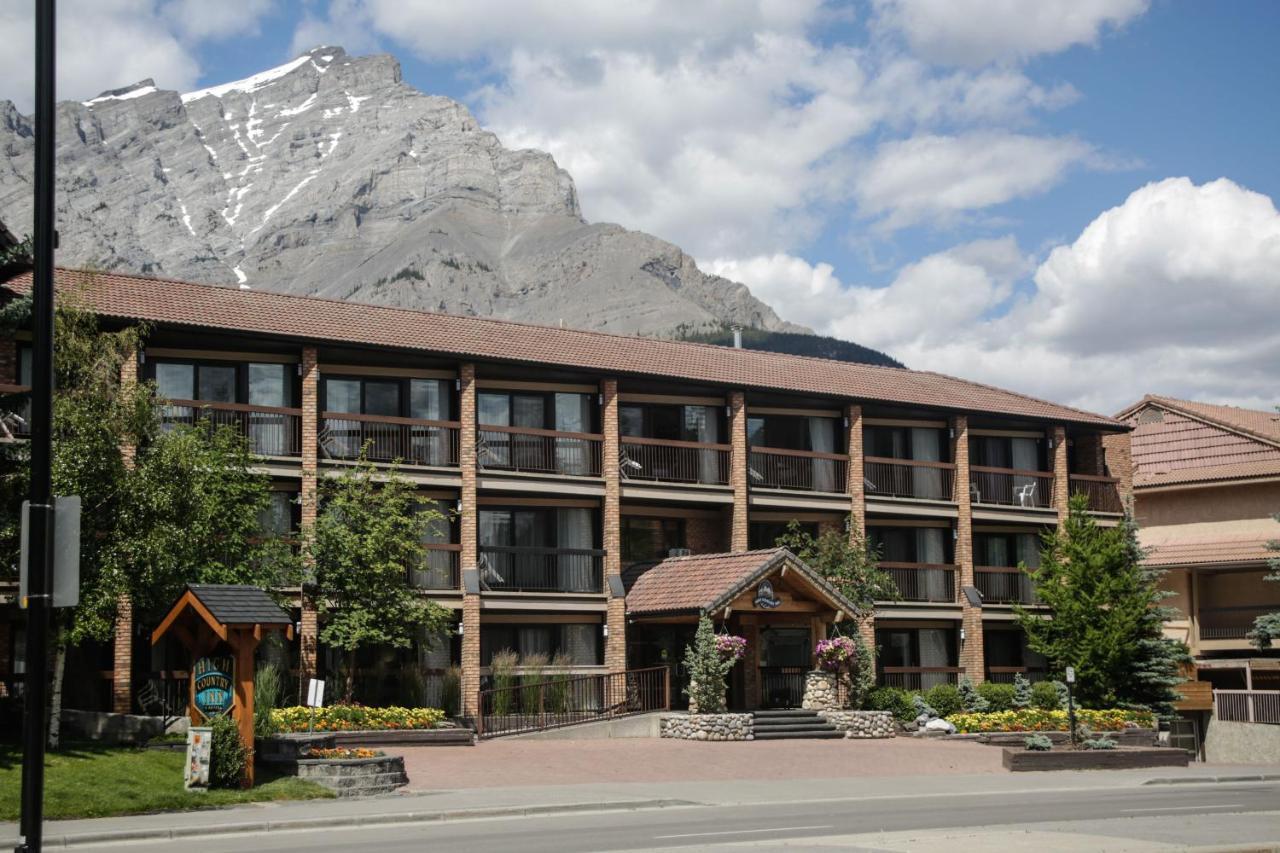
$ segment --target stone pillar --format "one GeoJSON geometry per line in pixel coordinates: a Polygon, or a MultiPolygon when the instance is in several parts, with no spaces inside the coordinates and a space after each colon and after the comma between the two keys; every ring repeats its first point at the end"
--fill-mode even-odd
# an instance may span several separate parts
{"type": "Polygon", "coordinates": [[[734,552],[748,551],[749,543],[749,478],[748,474],[749,454],[747,438],[747,412],[744,392],[734,391],[729,394],[730,419],[729,424],[731,455],[730,483],[733,491],[733,503],[730,542],[730,550],[734,552]]]}
{"type": "MultiPolygon", "coordinates": [[[[309,540],[313,533],[318,514],[319,376],[318,355],[316,347],[306,346],[301,351],[301,410],[300,523],[304,540],[309,540]]],[[[314,598],[305,588],[300,592],[299,659],[299,691],[318,673],[318,616],[314,598]]],[[[311,566],[304,566],[304,581],[310,580],[311,566]]]]}
{"type": "Polygon", "coordinates": [[[605,592],[610,595],[607,617],[607,633],[605,653],[605,664],[612,673],[627,669],[625,599],[613,596],[610,578],[618,578],[612,583],[619,584],[622,567],[621,542],[621,488],[619,464],[620,449],[618,384],[616,378],[602,379],[601,386],[602,472],[605,485],[605,493],[602,511],[602,536],[605,553],[605,592]]]}
{"type": "MultiPolygon", "coordinates": [[[[460,514],[459,520],[462,574],[477,570],[479,557],[478,546],[477,443],[477,390],[474,364],[466,363],[459,366],[460,471],[461,475],[460,514]]],[[[461,657],[461,676],[462,706],[464,715],[474,715],[477,711],[477,694],[479,690],[481,661],[480,648],[481,598],[478,593],[465,593],[463,599],[461,657]]]]}
{"type": "Polygon", "coordinates": [[[806,673],[804,693],[801,707],[806,710],[812,710],[819,711],[840,709],[841,705],[839,700],[837,680],[835,673],[815,669],[806,673]]]}
{"type": "Polygon", "coordinates": [[[1053,497],[1053,505],[1057,512],[1060,523],[1066,519],[1068,512],[1068,505],[1070,494],[1069,467],[1069,458],[1065,427],[1058,425],[1048,430],[1048,438],[1052,445],[1052,457],[1054,478],[1053,497]]]}
{"type": "MultiPolygon", "coordinates": [[[[955,538],[954,559],[958,569],[960,589],[975,585],[972,525],[972,505],[970,488],[969,441],[968,420],[966,416],[957,416],[952,419],[953,443],[953,459],[955,463],[955,494],[958,510],[955,538]]],[[[981,607],[972,606],[962,591],[958,591],[962,612],[962,627],[964,639],[959,645],[959,665],[965,669],[965,674],[975,685],[985,679],[985,657],[981,607]]]]}
{"type": "Polygon", "coordinates": [[[132,603],[128,596],[121,596],[117,601],[117,610],[114,633],[112,694],[112,712],[119,714],[131,714],[133,705],[132,686],[133,644],[134,623],[132,603]]]}

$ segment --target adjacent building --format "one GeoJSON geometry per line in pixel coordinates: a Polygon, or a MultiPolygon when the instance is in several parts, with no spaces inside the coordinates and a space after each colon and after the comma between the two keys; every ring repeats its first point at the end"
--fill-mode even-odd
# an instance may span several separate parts
{"type": "MultiPolygon", "coordinates": [[[[277,496],[263,528],[285,536],[317,517],[317,481],[352,464],[363,448],[377,464],[392,464],[451,517],[424,536],[422,561],[406,569],[409,582],[457,615],[451,637],[407,651],[369,650],[359,661],[364,696],[392,698],[406,666],[434,683],[448,666],[461,666],[464,702],[470,708],[494,652],[510,647],[523,655],[559,653],[573,671],[592,673],[678,661],[696,610],[709,607],[752,639],[752,654],[733,688],[736,705],[787,704],[791,674],[809,667],[813,643],[845,607],[841,598],[773,548],[778,535],[794,520],[811,531],[861,529],[878,545],[901,596],[879,606],[865,628],[877,644],[880,682],[919,689],[967,676],[975,681],[1042,676],[1045,663],[1027,649],[1010,605],[1036,603],[1017,565],[1037,560],[1037,536],[1063,518],[1070,493],[1083,492],[1102,524],[1115,524],[1128,496],[1128,425],[1122,421],[934,373],[355,304],[138,277],[62,270],[57,275],[110,325],[146,321],[152,331],[126,376],[156,382],[165,423],[189,423],[204,416],[244,432],[277,496]]],[[[138,640],[143,628],[124,603],[112,645],[80,651],[74,705],[130,710],[143,686],[172,676],[186,663],[138,640]]],[[[301,677],[334,671],[340,662],[316,643],[316,614],[306,595],[292,589],[300,637],[287,662],[301,677]]],[[[0,678],[20,686],[21,619],[10,592],[0,612],[0,678]]],[[[27,337],[0,341],[0,385],[20,389],[30,382],[27,337]]],[[[0,300],[29,291],[29,275],[0,284],[0,300]]],[[[7,440],[23,440],[19,416],[7,440]]]]}

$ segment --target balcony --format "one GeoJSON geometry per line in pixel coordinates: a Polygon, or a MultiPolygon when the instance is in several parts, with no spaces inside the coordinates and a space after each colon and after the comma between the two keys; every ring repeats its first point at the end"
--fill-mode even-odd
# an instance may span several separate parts
{"type": "Polygon", "coordinates": [[[29,395],[31,388],[27,386],[0,383],[0,399],[11,396],[16,397],[21,396],[25,399],[9,401],[10,408],[0,408],[0,441],[9,441],[30,438],[30,402],[24,395],[29,395]]]}
{"type": "Polygon", "coordinates": [[[407,465],[437,467],[457,467],[459,458],[459,423],[455,421],[440,421],[349,413],[324,412],[321,416],[320,451],[325,458],[344,460],[358,460],[364,447],[367,459],[376,462],[400,462],[407,465]]]}
{"type": "Polygon", "coordinates": [[[1071,474],[1069,478],[1070,490],[1073,495],[1082,494],[1086,496],[1089,511],[1120,514],[1124,511],[1119,489],[1119,479],[1110,477],[1075,474],[1071,474]]]}
{"type": "Polygon", "coordinates": [[[987,666],[987,675],[986,680],[994,683],[1013,684],[1018,674],[1022,675],[1028,682],[1035,683],[1048,680],[1049,676],[1047,671],[1040,669],[1032,669],[1026,666],[993,666],[987,666]]]}
{"type": "Polygon", "coordinates": [[[724,486],[729,482],[730,457],[731,445],[625,436],[621,439],[622,454],[620,472],[623,479],[724,486]]]}
{"type": "Polygon", "coordinates": [[[974,504],[990,504],[1023,508],[1049,508],[1053,506],[1054,476],[1052,472],[1046,472],[978,466],[970,468],[970,494],[974,504]]]}
{"type": "Polygon", "coordinates": [[[893,579],[899,590],[902,600],[913,602],[928,602],[951,603],[956,600],[956,566],[949,564],[937,564],[906,562],[881,562],[879,567],[893,579]]]}
{"type": "Polygon", "coordinates": [[[604,551],[597,549],[582,549],[485,545],[480,546],[480,579],[482,588],[489,591],[547,593],[598,594],[602,592],[604,551]]]}
{"type": "Polygon", "coordinates": [[[848,456],[841,454],[767,447],[754,447],[750,450],[748,475],[751,485],[766,488],[842,494],[847,490],[848,456]]]}
{"type": "Polygon", "coordinates": [[[984,604],[1011,604],[1038,605],[1042,603],[1036,594],[1033,582],[1016,567],[975,566],[975,584],[982,596],[984,604]]]}
{"type": "Polygon", "coordinates": [[[425,544],[422,563],[409,569],[409,582],[414,588],[432,590],[456,590],[460,588],[460,564],[461,544],[425,544]]]}
{"type": "Polygon", "coordinates": [[[573,433],[541,429],[487,425],[479,425],[478,430],[477,461],[482,469],[592,477],[601,476],[601,454],[602,436],[597,434],[573,433]]]}
{"type": "Polygon", "coordinates": [[[948,463],[869,456],[864,459],[864,483],[867,496],[954,501],[954,464],[948,463]]]}
{"type": "Polygon", "coordinates": [[[1254,620],[1259,616],[1280,610],[1280,603],[1270,605],[1252,605],[1209,607],[1201,607],[1197,613],[1198,636],[1200,641],[1246,640],[1246,635],[1252,628],[1254,620]]]}
{"type": "Polygon", "coordinates": [[[271,407],[234,403],[175,399],[166,401],[158,406],[161,428],[170,428],[177,425],[194,426],[204,422],[213,427],[229,427],[248,439],[250,453],[267,457],[299,457],[301,453],[301,409],[271,407]]]}
{"type": "Polygon", "coordinates": [[[929,689],[940,684],[957,684],[966,671],[963,667],[913,667],[885,666],[880,669],[879,684],[883,686],[919,691],[929,689]]]}

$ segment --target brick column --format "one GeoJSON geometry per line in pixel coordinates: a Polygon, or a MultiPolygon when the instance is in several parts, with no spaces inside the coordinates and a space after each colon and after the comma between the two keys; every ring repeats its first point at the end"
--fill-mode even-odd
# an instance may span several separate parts
{"type": "Polygon", "coordinates": [[[729,394],[730,417],[729,422],[731,453],[730,482],[733,492],[733,501],[730,542],[730,550],[734,552],[746,551],[749,546],[749,480],[748,475],[749,453],[747,439],[747,416],[745,394],[739,390],[729,394]]]}
{"type": "MultiPolygon", "coordinates": [[[[466,363],[459,366],[460,471],[461,475],[460,508],[460,522],[461,566],[463,573],[476,570],[478,565],[478,505],[477,488],[476,425],[477,393],[474,364],[466,363]]],[[[468,593],[463,596],[461,658],[461,683],[463,715],[477,714],[476,700],[480,684],[480,621],[481,599],[479,593],[468,593]]]]}
{"type": "Polygon", "coordinates": [[[610,595],[607,616],[608,633],[605,652],[605,664],[612,673],[627,669],[625,599],[612,597],[609,577],[620,577],[622,565],[621,549],[620,472],[618,465],[620,450],[618,384],[616,379],[609,378],[601,381],[602,472],[605,484],[605,495],[602,514],[603,544],[605,552],[605,592],[610,595]]]}
{"type": "MultiPolygon", "coordinates": [[[[975,585],[972,527],[972,508],[970,488],[969,443],[968,421],[966,416],[957,416],[952,419],[953,441],[953,459],[955,463],[955,494],[958,510],[954,556],[958,571],[960,588],[975,585]]],[[[962,628],[966,639],[960,646],[959,665],[965,668],[965,674],[975,685],[985,680],[985,660],[982,615],[982,609],[971,605],[961,591],[958,599],[962,607],[962,628]]]]}
{"type": "Polygon", "coordinates": [[[0,343],[0,384],[17,384],[18,380],[17,347],[17,342],[13,339],[2,339],[0,343]]]}
{"type": "Polygon", "coordinates": [[[757,616],[753,614],[743,614],[739,619],[740,630],[747,643],[745,656],[743,660],[744,704],[747,711],[759,708],[760,690],[760,629],[757,616]]]}
{"type": "Polygon", "coordinates": [[[847,478],[847,490],[850,497],[850,531],[857,530],[860,535],[865,535],[866,520],[864,453],[863,449],[864,429],[862,407],[856,404],[851,404],[847,407],[846,416],[848,425],[847,434],[847,442],[849,459],[847,478]]]}
{"type": "MultiPolygon", "coordinates": [[[[138,355],[136,351],[130,351],[123,359],[120,369],[120,385],[122,391],[132,390],[138,383],[138,355]]],[[[136,457],[137,447],[131,443],[121,443],[120,450],[126,466],[132,468],[136,457]]]]}
{"type": "Polygon", "coordinates": [[[131,600],[126,596],[122,596],[118,599],[114,635],[112,693],[112,712],[119,714],[128,714],[132,712],[132,669],[134,624],[131,600]]]}
{"type": "Polygon", "coordinates": [[[1065,519],[1068,513],[1068,505],[1070,493],[1068,448],[1065,427],[1058,425],[1048,430],[1048,437],[1052,445],[1052,456],[1054,477],[1053,500],[1053,506],[1057,510],[1060,524],[1065,519]]]}
{"type": "Polygon", "coordinates": [[[1134,511],[1131,448],[1131,433],[1108,434],[1101,439],[1106,474],[1120,479],[1118,486],[1122,504],[1129,513],[1134,511]]]}
{"type": "MultiPolygon", "coordinates": [[[[318,444],[319,422],[319,376],[318,355],[315,347],[308,346],[301,350],[301,450],[300,505],[301,527],[305,538],[311,537],[318,514],[318,444]]],[[[299,659],[299,679],[300,691],[308,680],[317,676],[318,636],[318,617],[313,597],[304,591],[300,596],[299,659]]],[[[310,566],[306,566],[303,573],[310,575],[310,566]]]]}

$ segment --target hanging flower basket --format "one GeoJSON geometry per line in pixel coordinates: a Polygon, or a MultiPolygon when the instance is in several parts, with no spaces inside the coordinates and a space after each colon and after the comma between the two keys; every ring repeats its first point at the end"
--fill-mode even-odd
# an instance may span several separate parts
{"type": "Polygon", "coordinates": [[[854,641],[847,637],[834,637],[818,641],[815,651],[819,667],[825,671],[834,672],[844,672],[849,670],[855,665],[856,645],[854,641]]]}
{"type": "Polygon", "coordinates": [[[745,657],[747,648],[747,640],[741,636],[726,634],[717,634],[716,639],[716,648],[723,659],[736,661],[741,660],[745,657]]]}

